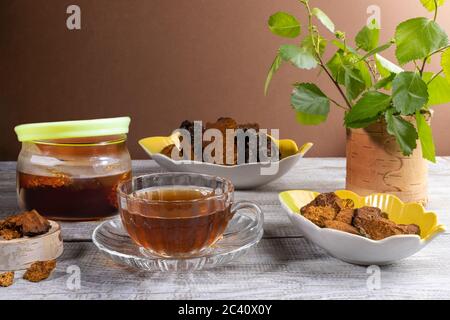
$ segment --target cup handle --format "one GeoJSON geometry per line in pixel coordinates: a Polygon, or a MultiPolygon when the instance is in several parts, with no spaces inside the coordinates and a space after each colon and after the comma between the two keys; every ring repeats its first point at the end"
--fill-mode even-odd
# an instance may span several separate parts
{"type": "Polygon", "coordinates": [[[248,201],[237,201],[232,204],[231,211],[234,214],[241,210],[244,210],[254,216],[253,222],[247,226],[245,228],[235,232],[227,233],[223,238],[229,238],[235,235],[247,232],[250,234],[257,230],[261,230],[264,222],[264,216],[262,211],[260,207],[256,204],[252,202],[248,201]]]}

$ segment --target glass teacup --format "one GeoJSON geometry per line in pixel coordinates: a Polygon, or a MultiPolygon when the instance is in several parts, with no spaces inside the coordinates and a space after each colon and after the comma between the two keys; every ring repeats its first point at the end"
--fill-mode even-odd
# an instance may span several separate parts
{"type": "Polygon", "coordinates": [[[228,224],[237,210],[244,209],[254,214],[257,222],[262,224],[263,216],[261,210],[256,204],[249,202],[233,202],[234,188],[231,182],[223,178],[207,175],[188,173],[155,173],[134,178],[119,185],[118,192],[120,213],[123,225],[134,242],[143,248],[148,253],[166,257],[191,257],[202,253],[223,237],[228,224]]]}

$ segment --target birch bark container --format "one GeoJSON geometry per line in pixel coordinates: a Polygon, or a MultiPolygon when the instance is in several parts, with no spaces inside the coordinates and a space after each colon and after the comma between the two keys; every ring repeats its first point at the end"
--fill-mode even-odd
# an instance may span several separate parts
{"type": "Polygon", "coordinates": [[[427,192],[428,166],[427,162],[422,156],[421,146],[418,140],[417,147],[411,156],[404,156],[401,151],[395,138],[387,133],[385,121],[380,121],[363,129],[347,129],[347,145],[346,149],[347,163],[346,189],[353,191],[358,194],[364,196],[374,193],[387,193],[395,195],[405,202],[418,202],[424,205],[427,203],[427,192]]]}

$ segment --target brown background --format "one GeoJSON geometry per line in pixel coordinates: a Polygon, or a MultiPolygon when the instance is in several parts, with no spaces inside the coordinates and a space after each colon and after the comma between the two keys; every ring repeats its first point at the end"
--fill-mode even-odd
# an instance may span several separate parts
{"type": "MultiPolygon", "coordinates": [[[[290,84],[296,81],[316,81],[316,72],[304,72],[285,65],[275,78],[268,97],[263,96],[263,84],[267,70],[279,45],[291,41],[274,36],[267,29],[266,22],[271,13],[281,10],[296,13],[304,23],[303,10],[295,0],[32,0],[0,0],[0,105],[1,111],[0,160],[15,159],[20,146],[12,129],[15,125],[28,122],[81,119],[127,115],[132,117],[129,146],[134,158],[145,158],[136,141],[142,137],[168,133],[184,119],[212,120],[220,116],[231,116],[243,121],[256,121],[266,128],[280,128],[282,137],[291,137],[299,142],[312,141],[317,144],[310,155],[319,156],[344,156],[345,138],[341,110],[333,110],[327,123],[318,127],[301,127],[295,121],[293,112],[289,106],[290,84]],[[80,5],[82,13],[82,31],[69,31],[66,27],[66,9],[69,4],[80,5]]],[[[313,0],[313,4],[322,7],[335,22],[340,30],[346,30],[352,38],[367,20],[366,8],[372,4],[380,5],[382,12],[383,42],[392,36],[396,24],[405,19],[419,15],[429,15],[416,0],[313,0]]],[[[450,144],[448,140],[449,106],[435,107],[434,129],[439,155],[450,155],[450,144]]],[[[450,3],[441,10],[439,22],[450,34],[450,3]]],[[[322,75],[318,80],[323,90],[337,98],[335,90],[322,75]]],[[[392,50],[387,56],[393,58],[392,50]]]]}

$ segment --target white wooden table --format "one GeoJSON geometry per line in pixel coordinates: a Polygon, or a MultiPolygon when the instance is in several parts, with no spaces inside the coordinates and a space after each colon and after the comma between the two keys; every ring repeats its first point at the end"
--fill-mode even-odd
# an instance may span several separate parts
{"type": "MultiPolygon", "coordinates": [[[[237,192],[236,198],[255,201],[262,207],[265,215],[264,236],[260,243],[245,256],[229,265],[211,270],[175,274],[145,272],[116,264],[100,253],[90,240],[92,232],[98,222],[62,223],[64,242],[64,253],[58,260],[57,268],[50,278],[38,284],[25,281],[17,273],[14,286],[0,289],[0,299],[243,299],[432,299],[450,299],[450,233],[446,233],[416,255],[393,265],[381,267],[381,280],[379,290],[367,284],[370,275],[365,267],[351,265],[330,257],[323,250],[309,242],[293,228],[278,202],[278,192],[288,189],[309,189],[323,192],[344,188],[345,158],[310,158],[301,160],[298,165],[288,176],[256,190],[237,192]],[[72,272],[79,267],[81,279],[79,288],[73,280],[72,272]]],[[[430,166],[429,209],[437,212],[442,223],[450,226],[450,158],[439,158],[438,163],[430,166]]],[[[18,212],[15,188],[15,162],[0,162],[0,218],[18,212]]],[[[160,171],[153,161],[134,161],[134,175],[160,171]]]]}

